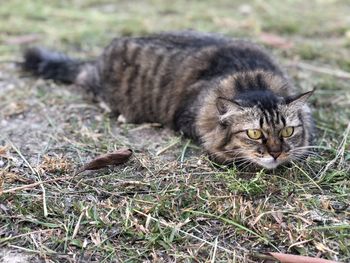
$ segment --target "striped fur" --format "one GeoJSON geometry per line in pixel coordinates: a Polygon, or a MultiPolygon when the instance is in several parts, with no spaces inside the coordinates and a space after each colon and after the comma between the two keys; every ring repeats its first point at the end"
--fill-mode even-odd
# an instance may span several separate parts
{"type": "MultiPolygon", "coordinates": [[[[81,62],[56,53],[52,53],[36,48],[28,50],[25,54],[23,68],[35,74],[67,83],[76,83],[106,101],[115,114],[121,114],[130,122],[138,123],[147,122],[158,122],[170,127],[201,143],[214,160],[225,163],[243,159],[268,168],[273,168],[286,161],[293,159],[292,149],[310,145],[312,130],[312,122],[309,109],[305,102],[308,95],[293,98],[294,92],[289,80],[268,54],[255,44],[241,40],[234,40],[214,35],[190,32],[168,33],[136,38],[128,37],[114,39],[95,62],[81,62]],[[261,129],[264,134],[263,139],[255,141],[247,138],[246,129],[261,129]],[[281,139],[278,133],[285,126],[295,126],[295,133],[291,138],[281,139]],[[271,153],[281,151],[281,156],[271,162],[271,153]],[[265,162],[266,157],[270,162],[265,162]]],[[[305,152],[299,151],[298,156],[305,152]]]]}

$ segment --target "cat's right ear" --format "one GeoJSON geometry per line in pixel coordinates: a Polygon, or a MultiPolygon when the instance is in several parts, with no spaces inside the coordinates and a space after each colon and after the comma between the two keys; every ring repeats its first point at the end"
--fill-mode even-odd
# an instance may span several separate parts
{"type": "Polygon", "coordinates": [[[299,108],[303,106],[307,101],[311,95],[315,92],[315,89],[314,89],[310,91],[293,97],[288,98],[286,102],[289,107],[294,107],[299,108]]]}
{"type": "Polygon", "coordinates": [[[222,97],[218,97],[216,102],[216,106],[218,111],[220,115],[223,115],[227,113],[233,111],[237,111],[235,112],[242,110],[242,107],[240,106],[238,101],[233,101],[222,97]]]}

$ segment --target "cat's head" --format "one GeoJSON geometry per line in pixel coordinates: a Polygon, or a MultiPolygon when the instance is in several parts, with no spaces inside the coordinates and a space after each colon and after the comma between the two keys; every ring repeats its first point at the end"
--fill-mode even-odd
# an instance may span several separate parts
{"type": "Polygon", "coordinates": [[[293,160],[301,159],[310,149],[307,148],[310,144],[312,136],[312,122],[309,108],[306,103],[312,92],[310,92],[288,97],[280,96],[268,89],[253,89],[237,92],[234,97],[216,96],[215,101],[217,127],[210,132],[211,140],[207,135],[202,136],[203,141],[205,146],[209,151],[214,160],[225,163],[235,161],[251,163],[270,169],[275,168],[281,164],[293,160]]]}

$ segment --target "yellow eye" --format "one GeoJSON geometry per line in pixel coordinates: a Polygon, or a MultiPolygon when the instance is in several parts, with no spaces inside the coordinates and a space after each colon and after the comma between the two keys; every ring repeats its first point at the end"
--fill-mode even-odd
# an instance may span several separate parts
{"type": "Polygon", "coordinates": [[[292,135],[294,132],[294,127],[288,126],[290,127],[287,127],[283,128],[280,132],[280,136],[287,138],[288,137],[292,136],[292,135]]]}
{"type": "Polygon", "coordinates": [[[261,130],[255,129],[250,129],[246,131],[249,138],[256,140],[260,139],[261,137],[262,139],[262,134],[261,130]]]}

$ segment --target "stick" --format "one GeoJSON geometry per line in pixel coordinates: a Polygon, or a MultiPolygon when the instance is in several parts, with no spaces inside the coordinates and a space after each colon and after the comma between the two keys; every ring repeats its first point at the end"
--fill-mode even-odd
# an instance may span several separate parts
{"type": "Polygon", "coordinates": [[[47,180],[34,183],[17,187],[16,187],[9,189],[1,191],[0,192],[0,196],[1,194],[12,193],[21,190],[26,189],[33,188],[39,185],[41,185],[45,183],[48,183],[58,181],[63,181],[71,179],[75,177],[76,176],[67,176],[63,177],[57,178],[47,180]]]}
{"type": "Polygon", "coordinates": [[[160,155],[174,146],[180,142],[180,140],[178,139],[176,140],[167,146],[163,148],[158,151],[157,152],[156,154],[157,156],[160,155]]]}
{"type": "Polygon", "coordinates": [[[49,231],[53,231],[56,229],[45,229],[43,230],[38,230],[25,233],[14,236],[6,237],[2,239],[0,239],[0,243],[3,243],[7,241],[22,237],[29,235],[40,233],[49,232],[49,231]]]}
{"type": "Polygon", "coordinates": [[[73,232],[71,239],[74,239],[77,234],[78,233],[81,221],[84,215],[87,210],[88,207],[84,207],[79,217],[76,225],[73,232]]]}

